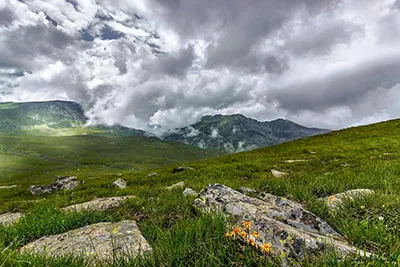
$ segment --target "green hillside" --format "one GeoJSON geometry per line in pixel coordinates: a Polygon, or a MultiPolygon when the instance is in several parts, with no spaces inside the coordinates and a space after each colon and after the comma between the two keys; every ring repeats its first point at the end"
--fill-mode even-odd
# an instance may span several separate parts
{"type": "Polygon", "coordinates": [[[87,125],[88,119],[85,115],[83,109],[79,104],[67,101],[48,101],[44,102],[33,102],[11,103],[0,103],[0,135],[22,135],[55,136],[93,135],[110,136],[150,136],[152,135],[141,130],[124,127],[119,125],[110,126],[102,125],[87,125]]]}
{"type": "MultiPolygon", "coordinates": [[[[306,208],[324,219],[347,239],[350,243],[374,253],[371,258],[350,258],[339,259],[334,255],[306,258],[301,261],[301,266],[398,266],[400,262],[400,155],[400,119],[367,126],[353,128],[298,140],[272,147],[190,163],[194,169],[178,173],[171,172],[176,165],[138,172],[127,171],[121,176],[128,181],[128,188],[122,192],[109,185],[118,177],[115,172],[102,172],[100,159],[84,156],[80,166],[88,165],[82,178],[87,182],[72,192],[63,192],[51,195],[44,199],[40,196],[32,197],[26,190],[29,185],[28,180],[36,166],[37,158],[18,155],[25,167],[25,177],[21,171],[16,179],[3,178],[4,184],[14,183],[21,186],[1,194],[0,210],[15,210],[31,212],[35,219],[41,218],[47,226],[53,219],[61,225],[44,229],[23,224],[9,227],[1,239],[6,247],[14,237],[18,237],[27,240],[45,235],[64,231],[89,222],[80,219],[75,223],[60,223],[61,219],[48,218],[48,204],[58,207],[91,199],[96,196],[105,196],[135,194],[137,198],[129,201],[124,207],[103,214],[102,218],[90,217],[92,221],[110,221],[129,218],[137,221],[144,235],[154,249],[153,255],[148,258],[129,262],[119,261],[113,266],[279,266],[279,259],[261,258],[257,254],[223,238],[223,218],[202,216],[192,208],[193,199],[183,197],[180,190],[170,191],[162,190],[167,186],[183,180],[188,187],[200,190],[210,183],[221,183],[236,189],[243,186],[285,197],[304,204],[306,208]],[[334,213],[329,212],[324,203],[317,198],[356,188],[374,189],[376,193],[354,202],[347,202],[334,213]],[[271,168],[289,173],[286,178],[273,178],[271,168]],[[158,176],[147,177],[150,172],[157,172],[158,176]],[[39,200],[41,204],[22,201],[39,200]],[[96,179],[89,179],[92,170],[96,179]],[[286,160],[305,160],[290,163],[286,160]]],[[[20,255],[7,250],[0,255],[0,261],[15,266],[27,266],[23,262],[30,262],[39,266],[44,263],[48,266],[82,266],[80,259],[66,259],[58,260],[20,255]]],[[[11,145],[13,152],[7,154],[2,164],[8,164],[2,170],[12,168],[18,169],[17,163],[12,158],[19,148],[11,145]]],[[[61,162],[65,155],[57,157],[58,152],[53,151],[45,156],[60,159],[55,165],[62,173],[63,163],[68,174],[71,170],[70,162],[61,162]]],[[[116,164],[126,164],[122,157],[115,160],[116,164]]],[[[79,149],[84,155],[89,147],[79,149]]],[[[36,177],[44,177],[39,170],[36,177]]],[[[66,161],[76,157],[72,154],[66,161]]],[[[74,148],[68,150],[78,153],[74,148]]],[[[63,218],[66,222],[72,218],[63,218]]],[[[48,180],[54,178],[52,173],[48,180]]]]}

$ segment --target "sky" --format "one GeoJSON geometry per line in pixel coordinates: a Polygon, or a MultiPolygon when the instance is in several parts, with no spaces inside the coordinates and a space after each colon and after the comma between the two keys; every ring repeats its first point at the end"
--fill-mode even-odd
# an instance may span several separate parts
{"type": "Polygon", "coordinates": [[[306,126],[337,129],[391,119],[400,117],[400,0],[137,0],[1,0],[0,5],[0,102],[19,101],[71,100],[81,104],[91,123],[120,124],[157,133],[195,123],[205,114],[240,114],[263,121],[285,118],[306,126]]]}

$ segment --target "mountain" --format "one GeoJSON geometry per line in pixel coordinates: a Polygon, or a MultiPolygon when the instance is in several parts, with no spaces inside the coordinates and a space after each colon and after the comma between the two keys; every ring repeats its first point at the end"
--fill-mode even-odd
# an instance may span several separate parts
{"type": "Polygon", "coordinates": [[[45,102],[6,103],[0,103],[0,133],[11,134],[50,135],[84,135],[88,134],[93,135],[118,136],[150,136],[150,134],[143,131],[125,127],[120,125],[109,126],[103,125],[93,125],[87,126],[88,119],[84,114],[82,107],[77,103],[66,101],[49,101],[45,102]]]}
{"type": "Polygon", "coordinates": [[[330,130],[313,128],[308,128],[287,120],[279,119],[269,122],[261,122],[244,116],[239,114],[224,116],[226,115],[203,116],[200,122],[187,127],[173,130],[163,136],[164,140],[168,140],[181,142],[203,148],[211,148],[223,150],[227,152],[239,152],[274,145],[288,141],[329,132],[330,130]]]}

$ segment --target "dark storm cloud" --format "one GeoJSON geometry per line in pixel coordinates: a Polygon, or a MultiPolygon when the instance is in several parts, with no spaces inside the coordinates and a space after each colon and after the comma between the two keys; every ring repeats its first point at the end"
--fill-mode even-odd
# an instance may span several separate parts
{"type": "Polygon", "coordinates": [[[3,25],[7,26],[8,25],[13,21],[15,17],[13,11],[8,8],[2,8],[4,9],[0,9],[0,26],[3,25]]]}
{"type": "Polygon", "coordinates": [[[318,77],[313,80],[294,84],[290,86],[281,88],[276,88],[269,96],[278,100],[282,108],[290,111],[294,113],[304,110],[322,111],[327,107],[341,105],[346,105],[350,106],[362,98],[367,94],[377,90],[388,90],[400,83],[400,76],[398,75],[400,68],[400,56],[392,58],[382,58],[376,61],[362,64],[354,68],[350,69],[345,68],[329,75],[328,77],[324,76],[318,77]]]}
{"type": "Polygon", "coordinates": [[[34,67],[36,57],[42,55],[57,58],[60,56],[60,50],[69,45],[74,41],[74,38],[66,34],[59,30],[51,24],[52,25],[41,25],[22,27],[17,31],[10,32],[3,36],[6,40],[0,44],[1,53],[0,54],[0,67],[7,68],[25,68],[30,69],[34,67]]]}

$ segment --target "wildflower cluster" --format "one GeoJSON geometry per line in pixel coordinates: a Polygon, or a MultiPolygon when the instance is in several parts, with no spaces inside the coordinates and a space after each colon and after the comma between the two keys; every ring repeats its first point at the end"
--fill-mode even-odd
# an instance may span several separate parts
{"type": "Polygon", "coordinates": [[[232,238],[240,237],[245,241],[252,247],[256,247],[266,254],[271,252],[271,244],[269,243],[262,244],[257,244],[256,240],[260,238],[260,234],[256,231],[250,231],[252,224],[253,223],[249,221],[245,221],[241,223],[241,224],[243,228],[239,227],[235,227],[230,231],[226,232],[225,235],[228,238],[234,237],[232,238]]]}

